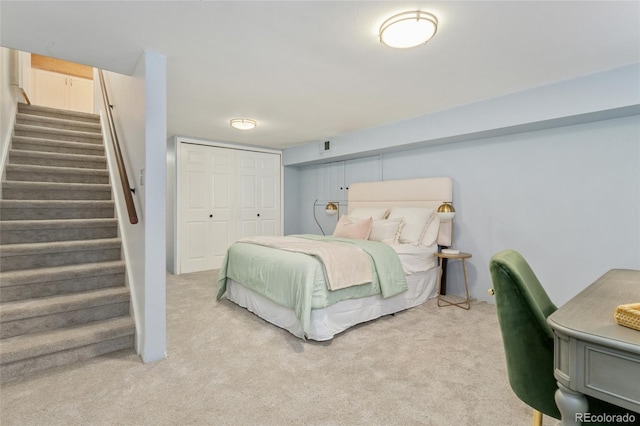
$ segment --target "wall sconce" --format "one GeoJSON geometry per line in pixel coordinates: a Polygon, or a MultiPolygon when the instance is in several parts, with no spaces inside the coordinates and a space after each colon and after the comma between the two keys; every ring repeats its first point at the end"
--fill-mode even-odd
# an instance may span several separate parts
{"type": "Polygon", "coordinates": [[[331,216],[335,215],[339,213],[339,208],[337,204],[333,202],[329,202],[325,207],[325,213],[331,216]]]}
{"type": "Polygon", "coordinates": [[[453,219],[456,213],[454,208],[451,202],[444,202],[437,208],[437,213],[439,217],[442,222],[451,222],[451,247],[447,249],[442,249],[441,252],[447,254],[458,254],[459,251],[453,249],[454,239],[454,230],[453,219]]]}
{"type": "Polygon", "coordinates": [[[438,216],[440,217],[441,221],[452,221],[455,215],[455,210],[452,204],[452,202],[444,202],[438,207],[437,212],[438,216]]]}
{"type": "Polygon", "coordinates": [[[326,235],[324,230],[321,225],[316,215],[316,207],[324,205],[324,210],[326,214],[330,216],[334,216],[339,215],[339,206],[340,206],[339,202],[330,201],[325,205],[322,203],[318,203],[319,199],[315,199],[313,207],[313,216],[316,223],[320,229],[322,233],[322,235],[326,235]]]}

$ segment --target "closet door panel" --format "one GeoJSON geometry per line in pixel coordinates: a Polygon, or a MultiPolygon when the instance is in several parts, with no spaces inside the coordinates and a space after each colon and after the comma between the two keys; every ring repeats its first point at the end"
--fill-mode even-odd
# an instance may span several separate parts
{"type": "Polygon", "coordinates": [[[180,184],[178,200],[183,216],[181,223],[182,229],[178,246],[181,251],[181,272],[185,273],[220,268],[228,247],[235,239],[235,230],[233,226],[235,219],[235,150],[191,144],[181,144],[181,153],[180,184]]]}
{"type": "Polygon", "coordinates": [[[181,172],[180,204],[183,214],[181,238],[179,246],[181,253],[181,272],[185,273],[204,270],[209,266],[209,252],[207,239],[208,231],[208,217],[207,213],[210,202],[209,197],[207,172],[209,167],[210,161],[206,151],[202,150],[196,145],[182,144],[181,149],[183,165],[181,172]]]}
{"type": "Polygon", "coordinates": [[[233,225],[235,218],[235,151],[230,149],[211,147],[207,147],[211,157],[211,165],[209,170],[210,178],[210,191],[209,224],[207,236],[209,242],[211,262],[209,269],[219,269],[224,261],[227,248],[235,239],[235,231],[233,225]]]}
{"type": "Polygon", "coordinates": [[[178,176],[178,242],[180,273],[214,269],[220,268],[230,245],[238,239],[259,235],[281,235],[281,155],[186,143],[180,143],[180,158],[178,176]]]}
{"type": "Polygon", "coordinates": [[[212,203],[210,210],[209,225],[207,237],[211,246],[211,251],[210,255],[212,258],[211,269],[217,269],[221,267],[223,261],[228,247],[235,239],[235,234],[233,226],[234,219],[234,207],[235,189],[232,183],[232,177],[224,173],[212,173],[211,177],[212,183],[211,185],[212,191],[211,197],[212,203]]]}

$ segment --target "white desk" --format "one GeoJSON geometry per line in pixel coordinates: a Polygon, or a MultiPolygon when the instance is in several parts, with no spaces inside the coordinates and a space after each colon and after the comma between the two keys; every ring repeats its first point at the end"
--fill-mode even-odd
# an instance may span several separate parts
{"type": "Polygon", "coordinates": [[[588,413],[587,395],[609,402],[634,412],[637,421],[640,417],[640,331],[619,325],[614,320],[614,312],[617,305],[640,302],[640,271],[615,269],[608,272],[548,317],[547,321],[555,333],[554,375],[558,382],[559,389],[556,394],[556,402],[562,415],[562,425],[580,425],[575,413],[588,413]]]}

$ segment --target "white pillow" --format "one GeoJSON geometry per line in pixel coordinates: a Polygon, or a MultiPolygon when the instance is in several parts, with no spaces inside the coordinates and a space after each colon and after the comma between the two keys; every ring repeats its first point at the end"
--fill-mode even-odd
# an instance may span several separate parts
{"type": "Polygon", "coordinates": [[[412,244],[417,245],[421,243],[423,235],[427,226],[434,216],[434,209],[416,207],[393,207],[389,215],[389,219],[396,218],[404,218],[404,225],[401,231],[399,242],[403,244],[412,244]]]}
{"type": "Polygon", "coordinates": [[[433,244],[437,241],[439,235],[440,227],[440,218],[437,213],[432,215],[432,218],[427,225],[421,241],[421,245],[429,246],[433,244]]]}
{"type": "Polygon", "coordinates": [[[373,219],[371,232],[368,239],[374,241],[383,242],[389,244],[398,244],[400,235],[404,222],[402,218],[374,220],[373,219]]]}
{"type": "Polygon", "coordinates": [[[350,217],[362,219],[371,218],[375,220],[385,219],[388,212],[387,208],[358,208],[349,213],[350,217]]]}
{"type": "Polygon", "coordinates": [[[370,217],[366,219],[353,219],[346,215],[342,215],[337,224],[334,231],[333,236],[340,237],[366,240],[371,232],[372,224],[372,220],[370,217]]]}

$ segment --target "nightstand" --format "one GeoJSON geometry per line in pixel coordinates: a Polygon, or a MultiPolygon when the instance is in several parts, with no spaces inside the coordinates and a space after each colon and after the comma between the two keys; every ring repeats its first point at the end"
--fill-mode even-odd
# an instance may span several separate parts
{"type": "Polygon", "coordinates": [[[443,253],[435,253],[435,256],[440,259],[440,267],[438,285],[437,303],[439,307],[446,306],[456,306],[463,309],[470,310],[470,298],[468,286],[468,281],[465,260],[472,257],[471,253],[460,252],[455,254],[443,253]],[[443,259],[454,260],[458,259],[462,261],[462,266],[464,274],[464,281],[466,293],[466,300],[461,302],[454,302],[444,299],[441,295],[441,288],[444,263],[443,259]]]}

